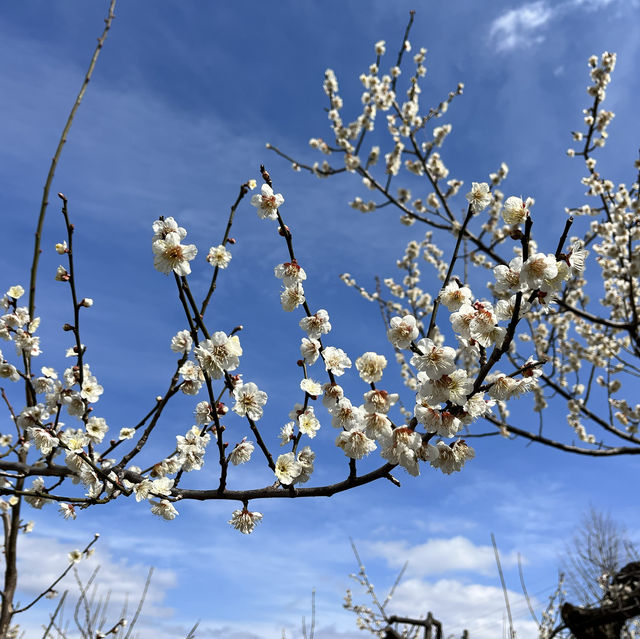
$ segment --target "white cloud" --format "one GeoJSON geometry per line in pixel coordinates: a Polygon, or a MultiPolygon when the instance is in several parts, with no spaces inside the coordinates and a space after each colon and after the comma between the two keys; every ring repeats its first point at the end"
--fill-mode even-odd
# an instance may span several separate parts
{"type": "MultiPolygon", "coordinates": [[[[88,591],[88,596],[94,593],[96,602],[108,598],[109,606],[105,610],[106,623],[112,625],[119,619],[124,608],[130,610],[127,616],[130,620],[142,594],[149,569],[148,565],[127,562],[100,548],[99,540],[94,555],[76,564],[78,577],[85,586],[90,582],[91,575],[98,570],[93,581],[95,588],[88,591]]],[[[71,542],[34,535],[27,535],[20,538],[19,569],[19,598],[22,605],[28,604],[38,595],[48,589],[69,565],[68,554],[71,550],[84,548],[86,543],[71,542]]],[[[164,603],[169,590],[175,586],[177,581],[175,574],[169,570],[155,570],[146,596],[140,626],[145,625],[145,618],[153,623],[173,617],[175,610],[164,603]]],[[[51,601],[43,599],[27,612],[16,617],[16,621],[25,629],[36,628],[45,621],[58,603],[58,598],[51,601]]],[[[64,618],[73,625],[73,612],[78,596],[79,588],[72,570],[55,588],[60,596],[65,590],[69,591],[66,601],[64,618]]]]}
{"type": "MultiPolygon", "coordinates": [[[[552,21],[564,15],[577,11],[598,11],[617,4],[617,0],[568,0],[550,5],[546,0],[536,0],[536,1],[524,4],[517,8],[506,11],[493,20],[489,29],[489,39],[499,53],[542,43],[545,39],[544,30],[548,28],[552,21]]],[[[631,0],[630,5],[637,6],[637,0],[631,0]]]]}
{"type": "Polygon", "coordinates": [[[572,4],[577,7],[583,7],[587,9],[593,9],[593,10],[602,8],[612,4],[616,0],[572,0],[572,4]]]}
{"type": "Polygon", "coordinates": [[[519,8],[510,10],[502,14],[492,22],[489,33],[489,37],[495,44],[498,51],[504,51],[514,49],[520,46],[525,46],[534,42],[540,42],[545,38],[539,31],[554,17],[554,11],[542,1],[524,4],[519,8]]]}
{"type": "MultiPolygon", "coordinates": [[[[425,616],[430,610],[434,617],[442,622],[445,636],[460,636],[465,628],[474,639],[493,639],[502,635],[505,612],[503,591],[498,587],[469,583],[451,579],[443,579],[433,582],[416,579],[407,579],[400,584],[388,609],[389,613],[414,617],[425,616]]],[[[527,603],[523,595],[513,591],[508,591],[509,600],[515,629],[519,639],[533,639],[538,636],[536,624],[529,618],[527,603]]],[[[533,601],[534,608],[538,602],[533,601]]]]}
{"type": "MultiPolygon", "coordinates": [[[[407,574],[420,576],[442,574],[453,571],[462,571],[485,575],[496,575],[496,566],[493,548],[487,545],[481,546],[476,545],[466,537],[458,536],[449,538],[441,538],[431,539],[425,543],[415,546],[409,546],[405,541],[391,542],[376,542],[367,544],[367,548],[371,551],[386,559],[391,566],[400,567],[408,560],[407,574]]],[[[500,552],[501,564],[506,567],[517,564],[517,554],[513,552],[509,553],[500,552]]]]}

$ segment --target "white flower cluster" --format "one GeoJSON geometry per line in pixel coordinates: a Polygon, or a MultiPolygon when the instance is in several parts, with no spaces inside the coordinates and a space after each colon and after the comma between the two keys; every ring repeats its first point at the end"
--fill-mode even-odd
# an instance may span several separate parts
{"type": "Polygon", "coordinates": [[[180,243],[187,235],[186,229],[179,227],[173,217],[159,219],[153,223],[153,229],[152,248],[154,256],[154,268],[163,273],[168,274],[172,271],[178,276],[186,276],[191,272],[190,261],[194,259],[197,253],[196,245],[184,245],[180,243]]]}

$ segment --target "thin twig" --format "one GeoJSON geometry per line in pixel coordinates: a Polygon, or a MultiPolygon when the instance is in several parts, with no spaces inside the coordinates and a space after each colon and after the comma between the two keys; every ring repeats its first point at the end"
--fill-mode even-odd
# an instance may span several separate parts
{"type": "Polygon", "coordinates": [[[67,119],[51,163],[43,191],[43,195],[36,230],[30,280],[29,301],[29,316],[33,317],[35,306],[35,299],[36,281],[39,258],[41,250],[40,245],[43,226],[47,208],[50,189],[61,153],[77,111],[83,98],[95,68],[96,63],[105,41],[115,15],[114,11],[117,0],[111,0],[103,32],[98,39],[97,45],[92,56],[89,67],[84,77],[82,85],[67,119]]]}
{"type": "Polygon", "coordinates": [[[501,566],[496,542],[494,534],[491,532],[491,538],[498,570],[501,584],[505,601],[506,609],[508,617],[510,634],[510,639],[515,639],[516,635],[514,630],[507,589],[503,573],[501,566]]]}

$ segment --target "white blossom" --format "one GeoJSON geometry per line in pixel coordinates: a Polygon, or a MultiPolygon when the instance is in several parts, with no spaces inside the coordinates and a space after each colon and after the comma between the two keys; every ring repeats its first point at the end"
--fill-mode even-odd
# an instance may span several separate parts
{"type": "Polygon", "coordinates": [[[351,368],[352,363],[346,354],[342,349],[334,347],[327,347],[323,352],[323,357],[325,365],[327,371],[331,371],[336,376],[340,376],[344,374],[345,368],[351,368]]]}
{"type": "Polygon", "coordinates": [[[302,318],[299,323],[301,328],[305,331],[310,339],[320,339],[323,334],[329,333],[331,329],[331,325],[329,320],[329,316],[326,310],[320,309],[314,314],[310,316],[302,318]]]}
{"type": "Polygon", "coordinates": [[[320,383],[310,378],[306,378],[300,381],[300,388],[312,397],[316,397],[320,395],[322,391],[322,387],[320,383]]]}
{"type": "Polygon", "coordinates": [[[533,203],[532,197],[524,201],[520,197],[512,196],[506,199],[502,212],[502,216],[505,223],[511,225],[516,225],[520,224],[526,220],[530,213],[529,208],[533,203]]]}
{"type": "Polygon", "coordinates": [[[168,217],[163,219],[159,219],[153,222],[152,227],[154,234],[151,242],[161,239],[164,239],[169,233],[174,233],[178,236],[179,240],[185,239],[187,232],[184,228],[179,226],[173,217],[168,217]]]}
{"type": "Polygon", "coordinates": [[[244,534],[250,534],[254,529],[257,524],[261,521],[263,517],[262,513],[256,511],[252,512],[245,508],[241,510],[233,510],[232,517],[228,522],[232,527],[244,534]]]}
{"type": "Polygon", "coordinates": [[[76,520],[76,515],[75,508],[73,504],[61,503],[59,507],[59,511],[62,516],[66,519],[71,519],[76,520]]]}
{"type": "MultiPolygon", "coordinates": [[[[177,465],[187,472],[194,470],[200,470],[204,462],[204,455],[206,446],[210,439],[209,433],[201,434],[201,428],[194,426],[184,436],[176,435],[178,456],[177,461],[177,465]]],[[[177,472],[168,470],[167,472],[177,472]]]]}
{"type": "Polygon", "coordinates": [[[488,183],[479,183],[473,182],[471,191],[467,193],[466,198],[469,202],[472,211],[477,214],[486,208],[491,202],[491,195],[488,183]]]}
{"type": "Polygon", "coordinates": [[[380,441],[382,441],[391,436],[392,430],[392,424],[391,422],[385,413],[365,411],[362,415],[362,426],[367,437],[380,441]]]}
{"type": "Polygon", "coordinates": [[[362,417],[362,412],[360,408],[353,406],[350,400],[343,396],[336,404],[336,405],[329,408],[329,410],[332,416],[332,426],[336,428],[340,428],[348,430],[357,426],[361,423],[362,417]]]}
{"type": "Polygon", "coordinates": [[[101,443],[108,429],[108,427],[104,418],[96,417],[91,417],[87,420],[86,427],[86,433],[92,443],[101,443]]]}
{"type": "Polygon", "coordinates": [[[174,232],[170,232],[164,239],[159,239],[153,242],[152,247],[154,255],[154,267],[161,272],[167,274],[172,271],[179,276],[187,276],[191,271],[189,261],[193,260],[197,253],[197,249],[195,245],[182,245],[178,234],[174,232]]]}
{"type": "Polygon", "coordinates": [[[528,258],[522,266],[520,274],[521,281],[532,289],[536,289],[540,287],[545,279],[547,280],[555,278],[558,271],[555,256],[551,255],[546,255],[542,253],[536,253],[528,258]]]}
{"type": "Polygon", "coordinates": [[[322,401],[323,405],[331,412],[331,409],[335,407],[338,401],[344,396],[344,392],[341,386],[337,385],[339,384],[326,383],[322,388],[324,394],[322,401]]]}
{"type": "Polygon", "coordinates": [[[417,452],[421,445],[421,436],[410,428],[406,427],[401,427],[393,430],[391,436],[384,441],[381,456],[389,462],[393,464],[398,464],[404,467],[411,475],[415,476],[419,475],[418,459],[417,452]]]}
{"type": "Polygon", "coordinates": [[[406,315],[403,317],[393,317],[390,321],[390,328],[387,332],[387,336],[392,345],[398,348],[408,348],[411,342],[416,339],[419,333],[415,317],[411,315],[406,315]]]}
{"type": "Polygon", "coordinates": [[[97,380],[93,375],[88,375],[83,378],[82,389],[79,395],[89,403],[94,403],[98,401],[104,390],[102,386],[98,384],[97,380]]]}
{"type": "Polygon", "coordinates": [[[274,269],[274,273],[276,277],[282,280],[285,287],[291,287],[302,281],[306,280],[306,272],[300,267],[294,258],[291,262],[279,264],[274,269]]]}
{"type": "Polygon", "coordinates": [[[336,445],[342,449],[349,458],[356,459],[361,459],[376,449],[375,441],[369,439],[361,428],[354,428],[348,431],[342,431],[336,439],[336,445]]]}
{"type": "Polygon", "coordinates": [[[286,312],[290,312],[305,302],[304,290],[301,284],[298,282],[291,286],[285,287],[281,294],[280,298],[282,307],[286,312]]]}
{"type": "Polygon", "coordinates": [[[198,361],[204,372],[214,379],[220,379],[223,375],[225,371],[234,371],[239,365],[239,358],[243,352],[237,335],[227,336],[223,331],[218,331],[213,334],[210,339],[203,340],[199,346],[195,348],[194,353],[198,361]]]}
{"type": "Polygon", "coordinates": [[[252,442],[246,440],[244,437],[241,442],[236,445],[230,454],[230,460],[233,465],[237,465],[245,463],[249,461],[254,450],[254,446],[252,442]]]}
{"type": "Polygon", "coordinates": [[[277,210],[284,202],[284,197],[280,194],[274,194],[272,189],[268,184],[263,184],[261,188],[261,194],[254,194],[251,199],[251,204],[256,207],[258,216],[262,219],[277,219],[277,210]]]}
{"type": "Polygon", "coordinates": [[[17,300],[23,296],[25,291],[23,287],[19,285],[14,285],[8,289],[6,295],[16,300],[17,300]]]}
{"type": "Polygon", "coordinates": [[[305,411],[300,413],[297,418],[299,430],[311,438],[315,437],[317,432],[320,428],[320,423],[315,415],[313,406],[308,406],[305,411]]]}
{"type": "Polygon", "coordinates": [[[201,426],[210,424],[213,420],[212,416],[211,405],[206,401],[202,401],[197,404],[194,413],[196,424],[201,426]]]}
{"type": "Polygon", "coordinates": [[[355,363],[361,379],[366,383],[372,384],[378,382],[382,379],[383,371],[387,364],[387,361],[385,357],[374,352],[365,352],[362,356],[357,359],[355,363]]]}
{"type": "Polygon", "coordinates": [[[170,501],[165,499],[159,501],[149,500],[152,505],[151,510],[152,513],[165,519],[169,521],[174,519],[178,515],[178,511],[176,509],[170,501]]]}
{"type": "Polygon", "coordinates": [[[309,446],[305,446],[302,450],[298,452],[297,458],[297,462],[300,466],[300,472],[295,479],[295,483],[304,483],[309,480],[313,472],[314,468],[315,454],[309,446]]]}
{"type": "Polygon", "coordinates": [[[294,422],[289,422],[281,428],[280,435],[281,444],[279,445],[283,446],[289,443],[294,437],[294,426],[295,426],[294,422]]]}
{"type": "Polygon", "coordinates": [[[449,347],[437,346],[430,338],[423,338],[416,344],[422,354],[414,354],[411,358],[410,363],[419,371],[423,371],[432,379],[439,379],[443,375],[447,375],[451,373],[456,369],[455,358],[456,354],[455,349],[449,347]]]}
{"type": "Polygon", "coordinates": [[[294,453],[291,452],[278,456],[275,468],[275,475],[282,485],[288,485],[293,484],[296,478],[302,471],[302,466],[295,458],[294,453]]]}
{"type": "Polygon", "coordinates": [[[190,352],[192,347],[193,341],[189,331],[185,330],[181,330],[172,338],[171,343],[171,349],[173,352],[186,354],[190,352]]]}
{"type": "Polygon", "coordinates": [[[266,403],[267,399],[267,394],[259,390],[255,383],[251,382],[244,384],[239,384],[234,387],[233,396],[236,402],[232,409],[235,412],[240,416],[245,416],[255,421],[259,420],[263,414],[263,407],[266,403]]]}
{"type": "Polygon", "coordinates": [[[316,339],[302,338],[300,349],[301,355],[304,360],[307,364],[312,365],[316,362],[320,354],[321,346],[320,342],[316,339]]]}
{"type": "Polygon", "coordinates": [[[475,455],[474,449],[468,446],[464,440],[458,440],[449,446],[440,440],[437,444],[438,457],[431,461],[432,466],[440,469],[443,473],[448,474],[461,470],[467,460],[472,459],[475,455]]]}
{"type": "Polygon", "coordinates": [[[398,393],[390,393],[384,390],[377,389],[375,390],[371,390],[364,394],[364,398],[365,402],[363,406],[366,412],[377,413],[381,413],[385,414],[389,412],[390,408],[398,401],[399,397],[398,393]]]}
{"type": "Polygon", "coordinates": [[[56,448],[59,444],[59,439],[43,428],[31,428],[29,431],[33,439],[36,446],[43,455],[49,455],[55,447],[56,448]]]}
{"type": "Polygon", "coordinates": [[[446,306],[449,311],[458,311],[463,304],[469,304],[472,299],[472,294],[470,289],[465,286],[460,286],[455,282],[450,282],[439,294],[440,301],[446,306]]]}
{"type": "Polygon", "coordinates": [[[231,254],[224,245],[218,245],[218,246],[210,248],[206,259],[212,266],[224,269],[228,266],[232,258],[231,254]]]}

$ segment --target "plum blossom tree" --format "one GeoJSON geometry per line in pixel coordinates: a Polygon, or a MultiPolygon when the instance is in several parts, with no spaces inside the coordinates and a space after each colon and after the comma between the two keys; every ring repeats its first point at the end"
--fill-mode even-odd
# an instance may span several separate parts
{"type": "Polygon", "coordinates": [[[638,159],[634,161],[630,184],[615,184],[597,169],[596,153],[605,145],[614,114],[602,107],[617,55],[608,52],[589,58],[591,105],[583,110],[583,126],[572,133],[574,144],[566,153],[584,160],[586,175],[582,179],[590,203],[566,208],[567,218],[561,237],[541,243],[534,238],[533,197],[506,196],[501,188],[509,169],[504,163],[483,182],[474,182],[466,195],[467,207],[459,206],[462,181],[451,176],[440,151],[453,127],[449,124],[433,125],[464,90],[461,83],[436,107],[425,110],[420,104],[421,82],[426,73],[424,47],[415,52],[404,91],[400,88],[411,46],[408,38],[413,19],[412,14],[396,58],[383,73],[386,42],[375,44],[375,60],[360,77],[363,90],[355,119],[346,123],[336,74],[328,68],[324,79],[331,142],[312,137],[310,146],[332,159],[305,165],[268,143],[269,148],[294,166],[326,179],[345,172],[358,177],[369,198],[357,194],[349,203],[354,210],[367,214],[384,209],[397,211],[401,224],[427,227],[424,236],[412,240],[397,263],[402,279],[378,278],[374,289],[359,285],[347,272],[343,281],[381,308],[406,386],[416,393],[416,408],[404,410],[406,419],[415,418],[430,433],[468,432],[472,421],[484,422],[506,437],[520,436],[567,452],[598,457],[640,453],[640,404],[634,403],[632,391],[640,368],[639,294],[640,246],[638,159]],[[528,394],[539,419],[535,426],[519,415],[512,419],[506,401],[528,394]],[[550,402],[565,404],[567,428],[545,424],[544,413],[550,402]],[[431,268],[440,282],[434,288],[431,268]],[[442,306],[449,312],[449,319],[442,317],[442,306]],[[587,283],[587,263],[593,275],[587,283]],[[423,260],[430,272],[422,275],[423,260]],[[499,361],[505,372],[495,369],[499,361]]]}
{"type": "Polygon", "coordinates": [[[158,271],[174,280],[177,302],[184,313],[184,325],[167,346],[177,356],[165,388],[132,424],[112,434],[97,407],[104,390],[90,368],[90,348],[81,340],[81,318],[93,301],[78,294],[74,258],[74,229],[66,196],[59,194],[66,238],[54,247],[64,261],[54,275],[70,296],[68,367],[61,372],[42,363],[35,299],[41,232],[53,176],[66,137],[113,19],[112,0],[105,28],[51,164],[38,220],[27,306],[20,305],[25,289],[14,283],[1,300],[0,336],[16,350],[0,354],[0,374],[11,386],[2,392],[9,423],[1,439],[2,511],[5,533],[5,578],[0,619],[0,637],[14,631],[18,533],[28,531],[21,510],[24,504],[37,509],[55,503],[65,518],[75,519],[80,510],[128,497],[147,504],[152,513],[169,521],[178,516],[180,500],[228,500],[240,506],[231,512],[229,523],[243,534],[251,533],[264,515],[248,507],[253,500],[331,496],[382,479],[400,485],[392,472],[399,467],[415,477],[427,466],[448,474],[460,471],[476,454],[466,441],[484,420],[505,436],[521,435],[566,451],[601,456],[640,452],[637,434],[640,406],[633,407],[621,396],[624,376],[638,372],[638,273],[640,269],[637,185],[615,187],[595,170],[594,150],[603,145],[612,113],[600,109],[616,55],[590,58],[593,104],[585,113],[586,133],[574,133],[589,172],[584,182],[599,205],[573,208],[554,250],[539,246],[533,236],[532,198],[504,197],[499,188],[508,171],[504,165],[485,182],[474,182],[462,199],[462,181],[451,179],[438,150],[452,128],[446,124],[429,131],[431,121],[442,116],[463,85],[423,116],[419,100],[426,51],[418,50],[404,100],[399,83],[408,52],[412,15],[390,73],[379,75],[387,45],[376,43],[376,60],[362,77],[362,113],[351,124],[343,124],[336,76],[328,69],[325,80],[334,145],[315,138],[310,143],[325,154],[340,157],[341,166],[293,164],[323,177],[346,171],[359,175],[380,201],[354,199],[351,206],[365,213],[390,204],[399,211],[404,224],[422,223],[429,227],[424,239],[411,242],[398,264],[404,274],[401,284],[389,278],[371,294],[346,274],[344,281],[380,306],[386,319],[386,332],[401,365],[401,379],[382,382],[387,359],[370,350],[355,358],[355,370],[364,385],[362,395],[349,397],[337,380],[354,368],[354,362],[341,347],[324,345],[333,325],[329,311],[314,306],[304,290],[307,275],[295,251],[293,234],[285,221],[286,202],[264,165],[259,169],[260,189],[249,200],[266,232],[277,233],[283,240],[283,261],[273,267],[283,311],[300,315],[300,383],[291,390],[289,420],[270,414],[268,394],[242,376],[242,325],[225,331],[206,315],[222,271],[232,266],[232,225],[237,210],[258,186],[256,178],[242,182],[219,241],[203,258],[176,219],[164,216],[150,223],[153,264],[158,271]],[[509,420],[508,402],[528,393],[541,416],[551,393],[567,402],[570,432],[580,443],[566,442],[509,420]],[[315,459],[311,441],[325,422],[336,428],[336,455],[345,455],[345,472],[332,483],[311,486],[315,459]],[[167,406],[179,393],[193,398],[192,425],[163,456],[150,455],[167,406]],[[273,477],[269,485],[239,490],[229,485],[228,466],[264,463],[273,477]],[[597,253],[605,297],[592,303],[584,274],[588,252],[597,253]],[[363,152],[381,112],[392,140],[381,164],[378,144],[363,152]],[[217,466],[217,483],[184,488],[184,475],[202,469],[205,463],[217,466]],[[392,190],[403,170],[431,188],[428,197],[413,199],[407,187],[392,190]],[[210,284],[201,299],[189,284],[192,269],[210,269],[210,284]],[[423,290],[419,262],[423,257],[440,278],[435,289],[423,290]],[[595,217],[581,237],[569,237],[575,214],[595,217]],[[491,276],[487,293],[468,269],[470,265],[491,276]],[[399,401],[405,382],[411,404],[399,401]],[[592,434],[584,423],[601,429],[603,436],[592,434]],[[383,461],[362,460],[378,453],[383,461]],[[593,405],[606,401],[606,411],[593,405]],[[274,445],[287,451],[276,455],[274,445]]]}

